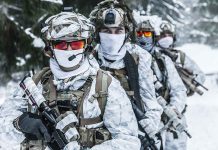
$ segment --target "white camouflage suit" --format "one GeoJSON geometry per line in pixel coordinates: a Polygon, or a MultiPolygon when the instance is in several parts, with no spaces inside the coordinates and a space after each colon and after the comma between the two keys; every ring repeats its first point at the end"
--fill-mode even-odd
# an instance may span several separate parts
{"type": "MultiPolygon", "coordinates": [[[[137,136],[138,127],[137,123],[130,101],[127,96],[120,84],[116,79],[112,78],[112,82],[108,88],[108,97],[103,118],[103,122],[106,127],[112,135],[112,139],[104,142],[91,148],[93,150],[100,150],[104,149],[111,150],[140,150],[140,141],[137,136]]],[[[0,111],[0,141],[8,142],[4,145],[8,148],[1,147],[0,149],[8,149],[12,150],[15,149],[19,149],[18,144],[24,139],[23,135],[14,128],[12,124],[13,119],[22,114],[19,108],[26,108],[26,101],[20,97],[23,93],[16,91],[11,99],[6,100],[0,111]]],[[[90,91],[86,97],[83,104],[83,114],[85,118],[90,118],[100,116],[101,112],[96,98],[92,104],[89,100],[94,93],[95,95],[95,86],[96,80],[94,79],[91,85],[90,91]]],[[[87,79],[89,75],[96,75],[97,69],[90,66],[88,70],[77,76],[74,79],[70,81],[72,83],[63,85],[63,81],[56,79],[54,80],[58,89],[69,88],[76,90],[83,85],[85,80],[87,79]]],[[[66,146],[64,150],[79,150],[80,147],[75,140],[66,146]]],[[[92,128],[102,126],[102,123],[96,124],[87,126],[88,128],[92,128]]],[[[51,59],[50,64],[56,62],[51,59]]],[[[53,73],[54,66],[52,70],[53,73]]]]}
{"type": "MultiPolygon", "coordinates": [[[[165,67],[167,74],[167,79],[166,81],[169,88],[169,92],[170,100],[169,107],[175,108],[177,110],[181,113],[184,110],[186,103],[187,98],[186,93],[186,88],[183,83],[171,59],[167,56],[163,54],[161,56],[164,58],[166,66],[165,67]]],[[[163,142],[163,146],[164,150],[186,150],[187,146],[187,136],[184,132],[180,134],[178,134],[178,139],[174,139],[173,134],[170,132],[163,132],[162,135],[163,142]]],[[[163,77],[157,63],[154,62],[153,69],[158,80],[158,81],[162,82],[163,78],[163,77]]],[[[185,115],[182,120],[183,120],[184,125],[186,125],[186,122],[185,115]]],[[[158,53],[158,48],[156,50],[158,53]]]]}
{"type": "MultiPolygon", "coordinates": [[[[131,54],[135,54],[139,57],[138,64],[139,83],[140,89],[140,95],[144,104],[145,109],[146,113],[144,114],[149,118],[141,120],[140,123],[142,126],[147,128],[148,135],[151,132],[156,133],[158,131],[158,127],[160,122],[160,117],[162,113],[162,108],[157,102],[155,94],[155,90],[153,80],[153,72],[151,68],[151,66],[152,58],[150,54],[137,45],[128,43],[125,43],[122,47],[122,51],[127,51],[131,54]]],[[[101,45],[100,44],[95,47],[95,51],[97,51],[98,57],[100,61],[100,65],[106,67],[113,69],[121,69],[125,67],[125,66],[123,58],[116,60],[113,62],[108,62],[104,57],[101,49],[101,45]]],[[[150,134],[152,137],[152,133],[150,134]]]]}
{"type": "Polygon", "coordinates": [[[194,77],[195,75],[195,80],[202,84],[205,82],[205,75],[198,65],[189,57],[185,54],[184,63],[184,64],[183,66],[181,61],[180,57],[181,59],[181,55],[182,54],[178,53],[178,58],[176,60],[176,65],[180,66],[185,69],[191,73],[193,73],[194,77]]]}

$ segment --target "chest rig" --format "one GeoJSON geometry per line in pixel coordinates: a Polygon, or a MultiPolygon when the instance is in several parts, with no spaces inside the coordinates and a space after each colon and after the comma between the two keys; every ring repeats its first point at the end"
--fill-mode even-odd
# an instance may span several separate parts
{"type": "MultiPolygon", "coordinates": [[[[100,69],[97,73],[97,76],[89,76],[85,83],[82,87],[75,91],[66,90],[64,91],[57,91],[53,83],[53,76],[51,71],[49,67],[44,68],[38,73],[33,76],[33,79],[36,84],[41,83],[43,87],[43,95],[46,100],[49,107],[56,110],[59,114],[63,114],[67,111],[73,111],[75,115],[77,115],[79,122],[76,126],[79,133],[80,137],[78,141],[82,147],[91,147],[95,145],[99,144],[111,138],[111,136],[109,132],[104,126],[99,128],[91,129],[85,127],[88,125],[99,123],[103,121],[103,116],[107,100],[107,96],[108,88],[112,80],[113,79],[100,69]],[[96,78],[95,94],[91,97],[90,101],[97,99],[101,112],[100,116],[93,118],[84,118],[83,113],[83,103],[86,96],[90,91],[91,85],[94,78],[96,78]]],[[[21,150],[33,149],[35,148],[38,150],[45,150],[46,144],[43,140],[32,141],[25,139],[21,144],[21,150]]],[[[30,104],[27,111],[32,111],[34,110],[30,104]]],[[[39,113],[36,110],[35,113],[39,113]]]]}

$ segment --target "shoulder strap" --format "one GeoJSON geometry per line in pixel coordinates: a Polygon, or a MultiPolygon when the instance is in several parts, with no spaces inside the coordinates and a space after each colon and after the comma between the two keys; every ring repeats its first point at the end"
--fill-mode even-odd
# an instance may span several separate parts
{"type": "Polygon", "coordinates": [[[135,56],[132,54],[131,54],[127,51],[125,56],[124,57],[125,68],[127,72],[128,78],[129,87],[131,91],[134,91],[134,100],[135,100],[134,102],[139,109],[144,112],[145,112],[143,103],[142,102],[140,94],[139,78],[138,69],[138,64],[139,56],[135,56]],[[136,61],[137,59],[137,63],[136,61]]]}
{"type": "Polygon", "coordinates": [[[48,67],[44,67],[43,69],[35,74],[34,74],[32,78],[36,85],[38,84],[44,75],[51,72],[50,68],[48,67]]]}
{"type": "Polygon", "coordinates": [[[157,53],[155,53],[157,54],[153,56],[154,60],[152,61],[156,61],[157,65],[161,72],[163,77],[163,81],[161,82],[163,86],[163,89],[162,90],[158,92],[164,99],[168,100],[169,98],[169,94],[170,90],[167,84],[168,73],[166,69],[166,67],[165,58],[161,55],[157,53]]]}
{"type": "Polygon", "coordinates": [[[132,56],[134,60],[136,65],[140,64],[139,63],[139,55],[135,54],[137,53],[132,53],[131,56],[132,56]]]}
{"type": "MultiPolygon", "coordinates": [[[[89,118],[83,118],[83,104],[85,96],[84,96],[82,101],[80,105],[79,115],[80,121],[80,126],[83,126],[93,124],[100,123],[102,121],[105,108],[107,101],[108,88],[111,83],[112,79],[107,73],[102,70],[99,70],[97,73],[96,79],[95,94],[92,96],[95,98],[97,98],[98,103],[101,110],[101,113],[99,117],[89,118]]],[[[89,92],[90,88],[89,88],[85,91],[89,92]]]]}
{"type": "Polygon", "coordinates": [[[101,110],[101,117],[103,117],[104,112],[107,100],[108,88],[112,81],[112,79],[107,73],[102,70],[99,70],[97,73],[96,80],[96,84],[95,91],[98,96],[97,98],[99,105],[99,106],[101,110]]]}
{"type": "Polygon", "coordinates": [[[182,65],[182,68],[184,66],[185,58],[186,57],[185,53],[180,50],[179,52],[180,54],[180,61],[182,65]]]}

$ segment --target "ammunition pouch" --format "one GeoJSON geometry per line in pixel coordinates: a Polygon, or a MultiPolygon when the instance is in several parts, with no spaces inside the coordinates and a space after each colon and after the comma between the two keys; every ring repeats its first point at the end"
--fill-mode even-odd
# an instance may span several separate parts
{"type": "Polygon", "coordinates": [[[79,142],[81,146],[86,147],[91,147],[95,145],[103,143],[103,142],[108,140],[111,139],[111,135],[109,131],[108,130],[103,128],[89,129],[85,127],[79,127],[78,129],[80,136],[79,142]]]}

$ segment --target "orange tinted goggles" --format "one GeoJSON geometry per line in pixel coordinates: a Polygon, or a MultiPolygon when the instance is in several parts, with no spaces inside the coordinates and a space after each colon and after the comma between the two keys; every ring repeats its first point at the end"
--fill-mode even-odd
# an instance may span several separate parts
{"type": "Polygon", "coordinates": [[[153,35],[154,34],[150,31],[137,31],[137,36],[140,37],[144,36],[145,37],[152,37],[153,35]]]}
{"type": "Polygon", "coordinates": [[[56,49],[63,50],[67,50],[69,45],[70,45],[72,51],[73,50],[78,50],[84,48],[85,44],[85,41],[83,40],[79,40],[81,41],[73,41],[69,42],[65,41],[56,41],[51,44],[53,44],[53,48],[56,49]]]}

